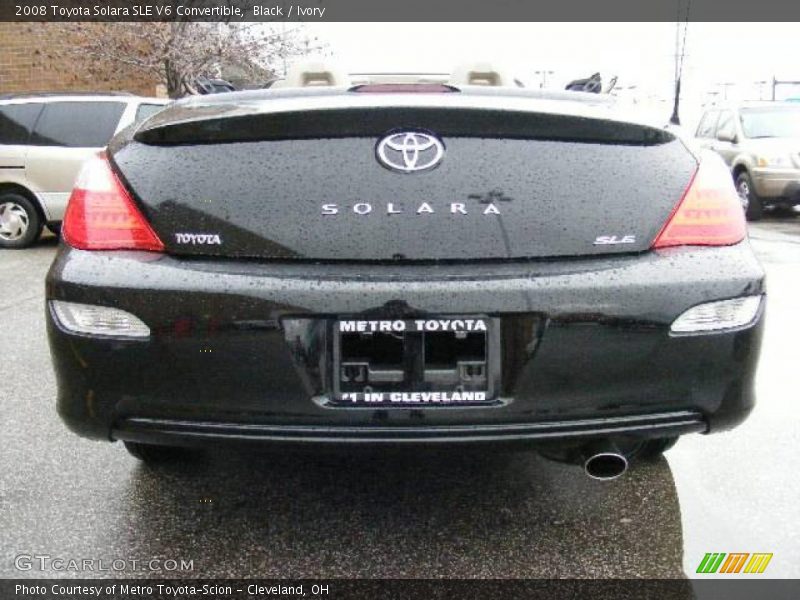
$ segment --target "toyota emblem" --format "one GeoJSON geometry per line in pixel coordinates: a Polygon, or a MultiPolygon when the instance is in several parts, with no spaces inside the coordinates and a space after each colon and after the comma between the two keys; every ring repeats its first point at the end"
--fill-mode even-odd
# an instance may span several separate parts
{"type": "Polygon", "coordinates": [[[431,169],[436,167],[441,161],[444,155],[444,145],[438,138],[428,133],[417,131],[402,131],[388,135],[380,140],[376,149],[377,158],[382,165],[391,170],[404,173],[412,173],[431,169]]]}

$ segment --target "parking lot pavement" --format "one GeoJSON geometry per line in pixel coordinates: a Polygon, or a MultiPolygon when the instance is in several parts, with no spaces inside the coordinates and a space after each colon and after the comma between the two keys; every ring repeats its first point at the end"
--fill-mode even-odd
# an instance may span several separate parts
{"type": "MultiPolygon", "coordinates": [[[[676,577],[692,573],[706,552],[773,552],[766,576],[800,576],[798,451],[799,418],[793,350],[800,328],[795,299],[800,280],[800,221],[765,221],[752,228],[752,240],[768,271],[770,300],[762,363],[758,377],[759,405],[745,425],[729,433],[709,437],[689,435],[657,462],[637,464],[625,477],[607,484],[588,480],[578,468],[551,463],[529,453],[495,455],[481,452],[285,453],[232,449],[191,457],[184,462],[151,470],[129,457],[119,444],[94,443],[75,437],[62,426],[54,411],[55,388],[43,328],[43,278],[56,246],[51,240],[27,251],[0,251],[0,439],[0,577],[36,577],[43,572],[15,570],[14,558],[23,553],[65,558],[193,560],[194,571],[168,572],[124,572],[135,576],[389,577],[676,577]]],[[[92,576],[88,573],[45,571],[48,576],[92,576]]]]}
{"type": "Polygon", "coordinates": [[[800,484],[796,475],[800,470],[800,407],[797,341],[800,337],[800,315],[797,310],[800,293],[800,218],[788,219],[766,219],[750,227],[751,241],[767,273],[768,300],[762,353],[756,381],[758,404],[748,420],[736,430],[709,438],[689,435],[667,454],[675,481],[681,508],[685,548],[684,565],[687,573],[693,573],[705,553],[718,551],[771,552],[775,554],[766,573],[773,577],[800,577],[800,484]]]}

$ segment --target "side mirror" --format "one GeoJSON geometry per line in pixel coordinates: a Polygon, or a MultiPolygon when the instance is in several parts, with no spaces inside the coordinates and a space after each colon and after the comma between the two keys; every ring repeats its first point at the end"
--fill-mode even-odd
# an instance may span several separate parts
{"type": "Polygon", "coordinates": [[[716,132],[716,138],[720,141],[733,143],[733,144],[737,143],[737,136],[733,133],[728,130],[721,130],[716,132]]]}

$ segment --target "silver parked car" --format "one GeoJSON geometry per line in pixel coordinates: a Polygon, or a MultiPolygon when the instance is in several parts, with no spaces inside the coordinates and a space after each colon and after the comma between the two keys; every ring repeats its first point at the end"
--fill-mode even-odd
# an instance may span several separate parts
{"type": "Polygon", "coordinates": [[[0,248],[23,248],[36,241],[45,225],[57,233],[75,179],[83,162],[102,149],[116,132],[159,111],[169,101],[123,94],[73,94],[0,97],[0,248]]]}
{"type": "Polygon", "coordinates": [[[699,124],[695,135],[700,145],[715,150],[731,168],[738,192],[746,208],[748,220],[759,220],[765,206],[800,206],[800,103],[765,103],[754,103],[728,108],[716,108],[706,111],[699,124]]]}

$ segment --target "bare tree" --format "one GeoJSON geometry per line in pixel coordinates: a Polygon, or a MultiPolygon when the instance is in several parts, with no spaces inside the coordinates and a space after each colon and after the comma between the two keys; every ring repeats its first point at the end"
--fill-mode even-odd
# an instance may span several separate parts
{"type": "Polygon", "coordinates": [[[165,84],[169,97],[176,98],[194,92],[194,80],[201,76],[221,76],[225,69],[232,66],[257,81],[265,81],[281,70],[287,59],[319,50],[321,45],[317,41],[304,35],[304,30],[299,25],[290,29],[259,23],[213,23],[178,21],[165,23],[147,22],[117,23],[68,23],[64,28],[65,37],[70,40],[70,48],[85,59],[89,70],[98,75],[122,69],[152,78],[165,84]]]}

